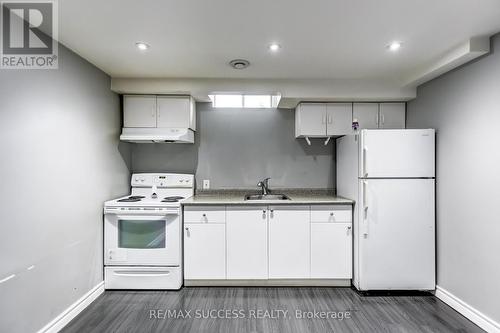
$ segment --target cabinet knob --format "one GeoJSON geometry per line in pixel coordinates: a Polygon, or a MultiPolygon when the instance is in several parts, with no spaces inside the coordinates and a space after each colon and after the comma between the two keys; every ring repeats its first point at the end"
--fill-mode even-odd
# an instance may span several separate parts
{"type": "Polygon", "coordinates": [[[207,217],[206,216],[205,212],[204,214],[202,214],[203,217],[207,217]]]}
{"type": "Polygon", "coordinates": [[[347,229],[350,230],[353,228],[350,226],[348,226],[347,229]]]}
{"type": "Polygon", "coordinates": [[[189,228],[187,227],[184,229],[187,231],[189,231],[189,228]]]}
{"type": "Polygon", "coordinates": [[[331,211],[330,216],[334,216],[334,213],[332,212],[331,211]]]}

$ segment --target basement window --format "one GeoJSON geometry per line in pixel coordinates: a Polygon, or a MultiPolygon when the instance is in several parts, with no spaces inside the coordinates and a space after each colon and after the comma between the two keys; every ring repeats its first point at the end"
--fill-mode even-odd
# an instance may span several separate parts
{"type": "Polygon", "coordinates": [[[280,99],[280,95],[257,95],[235,94],[214,94],[209,96],[212,102],[212,106],[215,108],[276,108],[278,105],[280,99]]]}

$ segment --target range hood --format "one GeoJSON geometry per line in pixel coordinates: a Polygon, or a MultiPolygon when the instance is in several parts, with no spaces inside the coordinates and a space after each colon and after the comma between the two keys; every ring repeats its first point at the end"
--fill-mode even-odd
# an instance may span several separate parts
{"type": "Polygon", "coordinates": [[[194,133],[191,129],[185,128],[134,128],[128,127],[122,129],[122,133],[119,140],[128,142],[139,143],[194,143],[194,133]]]}

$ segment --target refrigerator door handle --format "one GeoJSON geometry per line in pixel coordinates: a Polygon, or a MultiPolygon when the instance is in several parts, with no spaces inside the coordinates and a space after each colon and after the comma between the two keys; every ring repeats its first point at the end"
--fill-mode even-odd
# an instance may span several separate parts
{"type": "Polygon", "coordinates": [[[367,191],[368,183],[367,181],[363,181],[363,233],[364,235],[368,235],[368,206],[367,191]]]}
{"type": "Polygon", "coordinates": [[[365,145],[363,148],[363,157],[362,155],[363,161],[363,173],[364,177],[366,177],[368,176],[367,167],[367,155],[368,149],[365,145]]]}

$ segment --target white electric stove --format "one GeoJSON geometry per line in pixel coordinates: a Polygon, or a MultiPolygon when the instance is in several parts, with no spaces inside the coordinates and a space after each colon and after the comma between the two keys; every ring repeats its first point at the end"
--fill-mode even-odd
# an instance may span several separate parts
{"type": "Polygon", "coordinates": [[[178,289],[182,286],[181,227],[182,216],[181,201],[194,195],[194,176],[186,174],[156,173],[132,174],[131,184],[132,186],[131,195],[105,202],[104,207],[104,255],[105,289],[178,289]]]}

